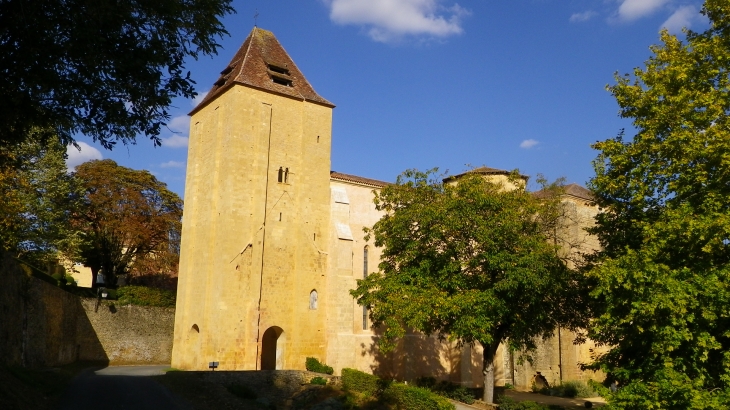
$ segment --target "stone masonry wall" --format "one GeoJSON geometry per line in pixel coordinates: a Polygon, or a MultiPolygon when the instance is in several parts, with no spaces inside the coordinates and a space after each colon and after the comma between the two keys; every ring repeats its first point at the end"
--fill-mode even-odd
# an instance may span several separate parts
{"type": "Polygon", "coordinates": [[[171,357],[175,309],[129,305],[125,306],[120,306],[113,301],[103,301],[97,312],[94,311],[96,300],[92,299],[83,299],[81,303],[83,307],[84,314],[94,331],[94,335],[100,344],[110,364],[119,365],[148,364],[170,364],[171,357]]]}
{"type": "Polygon", "coordinates": [[[174,309],[132,306],[119,307],[108,301],[104,301],[95,313],[95,299],[82,299],[55,286],[28,275],[9,254],[0,255],[0,315],[0,364],[37,368],[65,365],[80,360],[101,362],[113,364],[166,364],[170,362],[172,344],[174,309]]]}

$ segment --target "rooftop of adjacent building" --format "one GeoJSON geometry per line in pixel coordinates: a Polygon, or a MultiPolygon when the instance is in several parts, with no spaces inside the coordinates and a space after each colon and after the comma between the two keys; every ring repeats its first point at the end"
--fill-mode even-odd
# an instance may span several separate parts
{"type": "Polygon", "coordinates": [[[191,115],[198,111],[236,84],[242,85],[289,97],[317,103],[330,107],[335,107],[332,103],[318,95],[272,32],[260,28],[254,27],[230,62],[222,71],[218,79],[204,98],[190,113],[191,115]]]}
{"type": "MultiPolygon", "coordinates": [[[[375,188],[382,188],[393,183],[362,177],[354,175],[331,171],[330,176],[331,180],[357,184],[375,188]]],[[[593,202],[595,198],[590,190],[576,183],[573,183],[563,186],[563,190],[562,195],[571,196],[580,199],[593,202]]],[[[445,178],[444,183],[469,173],[476,173],[486,175],[511,175],[512,171],[503,170],[484,166],[456,175],[445,178]]],[[[537,197],[546,196],[546,192],[541,190],[534,193],[537,197]]],[[[518,177],[526,181],[530,177],[518,173],[518,177]]]]}

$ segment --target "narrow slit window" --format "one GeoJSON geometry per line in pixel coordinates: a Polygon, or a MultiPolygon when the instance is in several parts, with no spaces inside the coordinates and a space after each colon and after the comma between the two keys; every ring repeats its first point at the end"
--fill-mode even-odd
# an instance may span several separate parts
{"type": "Polygon", "coordinates": [[[284,182],[287,183],[288,183],[289,171],[288,167],[287,169],[286,167],[284,174],[284,182]]]}
{"type": "Polygon", "coordinates": [[[367,306],[363,306],[362,309],[362,329],[364,330],[368,330],[368,310],[367,306]]]}
{"type": "Polygon", "coordinates": [[[281,166],[278,171],[278,182],[281,183],[283,182],[283,169],[281,166]]]}
{"type": "Polygon", "coordinates": [[[317,143],[319,143],[320,137],[321,136],[317,136],[317,143]]]}
{"type": "Polygon", "coordinates": [[[282,221],[282,214],[280,211],[279,220],[280,221],[282,221]]]}
{"type": "Polygon", "coordinates": [[[369,250],[367,246],[365,246],[363,252],[363,278],[367,278],[368,274],[368,258],[369,250]]]}
{"type": "Polygon", "coordinates": [[[316,290],[312,290],[310,293],[309,302],[309,309],[312,310],[317,310],[318,306],[318,294],[316,290]]]}

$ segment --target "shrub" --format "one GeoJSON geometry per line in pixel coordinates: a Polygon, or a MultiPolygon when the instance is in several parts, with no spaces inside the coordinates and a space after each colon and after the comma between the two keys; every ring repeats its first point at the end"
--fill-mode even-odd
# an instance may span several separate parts
{"type": "Polygon", "coordinates": [[[341,375],[342,385],[346,390],[357,392],[372,396],[376,394],[380,389],[380,381],[376,376],[353,369],[344,368],[341,375]]]}
{"type": "Polygon", "coordinates": [[[322,363],[318,359],[311,357],[307,357],[305,362],[305,366],[307,370],[312,372],[321,373],[332,375],[334,372],[333,368],[322,363]]]}
{"type": "Polygon", "coordinates": [[[257,394],[251,389],[247,386],[238,384],[231,384],[226,386],[227,390],[232,394],[238,397],[243,399],[254,400],[257,398],[257,394]]]}
{"type": "Polygon", "coordinates": [[[140,286],[126,286],[118,289],[117,288],[116,295],[121,305],[130,304],[144,306],[169,307],[175,307],[176,298],[173,292],[165,290],[140,286]]]}
{"type": "Polygon", "coordinates": [[[413,387],[398,383],[393,383],[388,386],[383,395],[386,400],[396,404],[399,410],[420,410],[424,409],[445,410],[454,410],[455,406],[449,402],[446,398],[440,396],[425,388],[413,387]]]}
{"type": "Polygon", "coordinates": [[[499,404],[499,410],[558,410],[563,409],[563,407],[554,405],[547,406],[531,401],[517,402],[505,396],[501,396],[498,400],[499,404]]]}
{"type": "Polygon", "coordinates": [[[310,384],[317,385],[325,385],[327,384],[327,380],[325,378],[317,376],[318,377],[315,377],[310,380],[310,384]]]}
{"type": "Polygon", "coordinates": [[[446,381],[441,381],[437,382],[435,378],[431,377],[420,377],[415,380],[416,386],[426,388],[439,395],[458,401],[469,404],[473,404],[475,400],[473,394],[467,389],[457,384],[446,381]]]}

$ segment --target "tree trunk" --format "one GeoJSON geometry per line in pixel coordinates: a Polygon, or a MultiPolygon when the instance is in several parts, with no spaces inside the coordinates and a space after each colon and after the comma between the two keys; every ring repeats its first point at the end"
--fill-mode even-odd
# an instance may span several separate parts
{"type": "Polygon", "coordinates": [[[483,350],[483,364],[484,386],[483,401],[487,403],[494,403],[494,392],[495,378],[494,359],[499,343],[495,343],[491,345],[483,344],[482,342],[483,350]]]}

